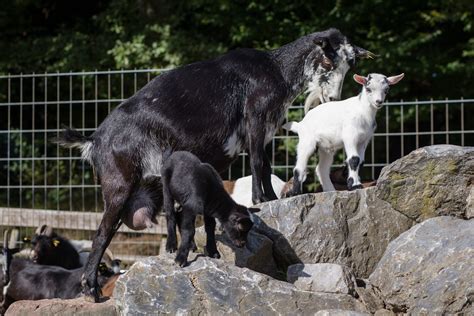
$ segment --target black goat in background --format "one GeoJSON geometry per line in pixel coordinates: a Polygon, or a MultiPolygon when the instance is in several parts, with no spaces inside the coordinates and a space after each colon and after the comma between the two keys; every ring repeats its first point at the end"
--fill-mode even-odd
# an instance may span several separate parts
{"type": "Polygon", "coordinates": [[[42,265],[50,265],[59,266],[68,269],[74,269],[82,267],[79,254],[75,247],[66,239],[53,231],[52,227],[43,224],[42,226],[38,227],[31,241],[32,250],[31,252],[30,259],[35,263],[42,265]]]}

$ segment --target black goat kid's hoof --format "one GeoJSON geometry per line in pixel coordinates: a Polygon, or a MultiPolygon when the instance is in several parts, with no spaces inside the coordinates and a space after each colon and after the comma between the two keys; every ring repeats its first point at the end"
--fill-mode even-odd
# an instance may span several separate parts
{"type": "Polygon", "coordinates": [[[220,253],[216,250],[212,250],[210,251],[206,248],[208,247],[204,247],[204,254],[209,257],[217,259],[220,259],[221,257],[220,253]]]}
{"type": "Polygon", "coordinates": [[[180,267],[184,267],[187,266],[188,262],[187,263],[187,258],[185,256],[181,255],[178,254],[176,258],[175,257],[175,261],[180,267]]]}
{"type": "Polygon", "coordinates": [[[169,253],[174,253],[177,249],[177,244],[176,240],[171,240],[169,237],[166,242],[166,251],[169,253]]]}
{"type": "Polygon", "coordinates": [[[198,249],[194,240],[191,242],[191,246],[190,247],[192,252],[196,252],[198,249]]]}

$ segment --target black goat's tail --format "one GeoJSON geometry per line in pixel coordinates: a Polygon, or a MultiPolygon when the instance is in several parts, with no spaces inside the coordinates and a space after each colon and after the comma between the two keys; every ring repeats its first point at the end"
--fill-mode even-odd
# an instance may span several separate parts
{"type": "Polygon", "coordinates": [[[93,140],[91,137],[87,137],[83,135],[76,130],[72,128],[65,127],[63,131],[58,134],[56,138],[52,139],[53,142],[67,148],[78,148],[81,150],[82,158],[88,162],[92,163],[92,158],[93,140]]]}

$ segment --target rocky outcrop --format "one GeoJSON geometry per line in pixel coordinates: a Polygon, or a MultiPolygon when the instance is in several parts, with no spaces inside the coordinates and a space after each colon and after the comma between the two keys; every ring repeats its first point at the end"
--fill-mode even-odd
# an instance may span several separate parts
{"type": "Polygon", "coordinates": [[[287,276],[288,282],[293,283],[299,290],[319,292],[343,294],[354,294],[355,292],[356,281],[355,277],[350,269],[342,265],[326,263],[320,263],[318,264],[297,264],[291,265],[288,269],[287,276]]]}
{"type": "MultiPolygon", "coordinates": [[[[285,273],[280,273],[274,260],[273,251],[273,242],[268,237],[253,230],[249,231],[248,240],[246,246],[242,248],[236,248],[218,224],[216,231],[216,236],[217,248],[221,256],[221,259],[227,262],[232,263],[239,267],[246,267],[254,271],[260,272],[281,280],[285,280],[285,273]]],[[[206,242],[206,236],[204,227],[196,228],[195,241],[199,249],[204,249],[206,242]]]]}
{"type": "Polygon", "coordinates": [[[374,272],[369,279],[372,285],[380,291],[381,297],[389,308],[396,312],[402,312],[415,315],[424,314],[455,314],[474,315],[474,309],[474,220],[464,220],[451,217],[436,217],[415,226],[391,242],[374,272]]]}
{"type": "Polygon", "coordinates": [[[418,222],[437,216],[448,215],[466,218],[474,216],[473,211],[472,194],[474,179],[474,147],[462,147],[450,145],[437,145],[418,149],[396,161],[383,169],[377,182],[377,197],[389,203],[397,211],[418,222]]]}
{"type": "MultiPolygon", "coordinates": [[[[474,314],[473,302],[474,258],[474,218],[474,199],[474,148],[444,145],[422,148],[384,168],[376,187],[350,192],[332,192],[304,195],[260,204],[261,212],[253,215],[254,223],[245,248],[234,248],[223,232],[218,230],[216,236],[218,249],[222,257],[218,260],[190,253],[190,266],[179,268],[173,261],[174,255],[147,258],[134,264],[130,270],[117,281],[114,297],[117,311],[111,300],[99,314],[161,314],[168,313],[192,315],[249,314],[314,315],[391,315],[395,313],[424,314],[474,314]]],[[[47,315],[56,308],[63,313],[77,311],[87,314],[90,308],[65,307],[70,301],[61,301],[56,305],[45,301],[12,304],[12,313],[33,316],[37,309],[47,315]]],[[[202,250],[205,243],[204,228],[198,228],[195,240],[202,250]]]]}
{"type": "Polygon", "coordinates": [[[120,315],[113,299],[110,299],[102,303],[93,303],[86,301],[82,298],[75,299],[70,299],[66,300],[60,299],[55,299],[31,301],[18,301],[12,304],[8,309],[5,316],[55,316],[59,315],[64,316],[93,316],[97,315],[106,316],[116,316],[120,315]]]}
{"type": "Polygon", "coordinates": [[[307,263],[338,263],[350,267],[358,277],[367,277],[372,271],[384,252],[389,242],[411,227],[415,222],[392,208],[388,203],[377,198],[375,194],[376,188],[369,188],[364,190],[310,194],[267,203],[261,205],[262,210],[255,218],[255,231],[268,237],[273,241],[273,248],[275,260],[282,270],[286,269],[288,265],[300,262],[307,263]]]}
{"type": "Polygon", "coordinates": [[[152,314],[181,313],[191,315],[251,314],[260,315],[269,315],[277,313],[283,315],[294,315],[313,314],[320,310],[337,309],[366,312],[364,305],[353,297],[346,294],[332,294],[299,290],[293,284],[275,280],[268,276],[245,268],[240,268],[226,262],[202,256],[190,257],[191,264],[184,268],[177,267],[171,255],[156,257],[151,257],[135,263],[130,270],[117,281],[114,297],[120,311],[123,315],[134,314],[152,314]]]}

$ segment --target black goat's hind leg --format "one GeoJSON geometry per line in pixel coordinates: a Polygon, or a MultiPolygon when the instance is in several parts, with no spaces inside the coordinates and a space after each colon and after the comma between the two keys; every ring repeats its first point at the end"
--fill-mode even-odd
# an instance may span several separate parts
{"type": "Polygon", "coordinates": [[[127,183],[118,176],[110,183],[114,185],[107,186],[103,181],[102,187],[104,199],[105,211],[97,232],[94,238],[90,255],[84,269],[84,274],[82,282],[83,290],[87,300],[98,302],[100,297],[101,293],[97,280],[97,273],[99,264],[104,253],[111,241],[115,233],[121,225],[121,213],[130,194],[132,185],[127,183]]]}

